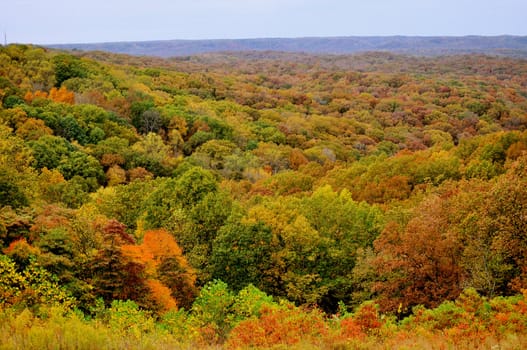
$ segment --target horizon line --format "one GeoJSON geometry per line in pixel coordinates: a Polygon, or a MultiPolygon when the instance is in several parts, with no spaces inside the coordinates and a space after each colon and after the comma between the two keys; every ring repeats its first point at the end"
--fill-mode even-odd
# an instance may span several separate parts
{"type": "Polygon", "coordinates": [[[8,44],[28,44],[42,46],[71,45],[87,45],[108,44],[131,43],[165,42],[192,42],[215,41],[235,41],[258,40],[288,40],[311,39],[333,39],[356,38],[476,38],[496,38],[503,37],[520,38],[524,37],[527,38],[527,35],[509,34],[483,35],[477,34],[455,35],[414,35],[393,34],[389,35],[349,35],[327,36],[296,36],[286,37],[288,36],[254,37],[226,38],[187,39],[180,39],[176,38],[170,39],[127,40],[78,42],[71,42],[36,44],[35,43],[13,42],[8,44]]]}

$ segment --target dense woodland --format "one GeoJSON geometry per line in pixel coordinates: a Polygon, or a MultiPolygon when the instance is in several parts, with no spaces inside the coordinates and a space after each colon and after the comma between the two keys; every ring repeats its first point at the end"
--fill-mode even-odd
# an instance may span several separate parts
{"type": "Polygon", "coordinates": [[[175,348],[201,347],[396,348],[526,348],[527,344],[527,60],[476,55],[423,58],[380,53],[340,56],[270,53],[216,54],[163,60],[95,52],[63,52],[22,45],[0,46],[0,335],[3,348],[175,348]]]}

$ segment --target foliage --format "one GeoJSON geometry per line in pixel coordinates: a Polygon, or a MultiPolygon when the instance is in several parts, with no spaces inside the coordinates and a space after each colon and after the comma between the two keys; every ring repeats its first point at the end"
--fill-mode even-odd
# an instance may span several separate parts
{"type": "Polygon", "coordinates": [[[525,348],[525,290],[527,286],[527,244],[526,237],[527,66],[525,60],[475,55],[424,58],[375,53],[352,56],[319,56],[275,53],[225,54],[163,60],[95,52],[58,52],[27,45],[0,46],[0,154],[1,344],[7,348],[90,347],[101,348],[291,347],[296,348],[525,348]]]}
{"type": "Polygon", "coordinates": [[[23,271],[17,272],[15,263],[5,255],[0,255],[0,274],[0,305],[16,305],[19,307],[37,307],[41,304],[54,305],[60,305],[65,308],[70,308],[74,305],[75,300],[69,296],[65,290],[58,285],[56,278],[40,266],[33,260],[23,271]]]}

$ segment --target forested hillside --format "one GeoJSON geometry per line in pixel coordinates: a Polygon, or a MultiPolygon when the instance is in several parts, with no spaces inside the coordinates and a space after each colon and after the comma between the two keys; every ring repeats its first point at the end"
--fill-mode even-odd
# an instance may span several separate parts
{"type": "Polygon", "coordinates": [[[376,53],[348,56],[322,56],[276,53],[217,54],[167,60],[102,53],[68,53],[31,46],[11,45],[0,47],[0,340],[8,348],[45,348],[57,343],[64,348],[290,347],[307,348],[483,348],[522,349],[527,343],[527,60],[476,55],[422,58],[376,53]]]}
{"type": "Polygon", "coordinates": [[[376,51],[435,56],[449,54],[484,54],[527,58],[527,36],[522,36],[500,35],[502,36],[358,36],[324,37],[280,38],[233,39],[199,40],[175,40],[116,42],[65,44],[48,45],[49,47],[72,50],[100,50],[110,52],[137,55],[145,55],[165,57],[192,55],[215,52],[238,51],[276,51],[304,53],[331,54],[346,54],[376,51]]]}

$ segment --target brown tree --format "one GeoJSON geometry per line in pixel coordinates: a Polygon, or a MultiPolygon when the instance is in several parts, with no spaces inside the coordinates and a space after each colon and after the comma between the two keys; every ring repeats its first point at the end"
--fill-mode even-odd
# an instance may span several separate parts
{"type": "Polygon", "coordinates": [[[463,270],[458,264],[461,248],[455,233],[450,230],[448,211],[445,200],[437,196],[432,196],[421,204],[416,210],[413,218],[403,227],[393,222],[387,225],[385,229],[374,244],[377,255],[375,266],[381,280],[373,285],[374,291],[379,294],[379,303],[384,311],[396,311],[401,305],[405,310],[416,305],[424,305],[428,307],[435,307],[445,300],[453,300],[462,292],[463,270]]]}

